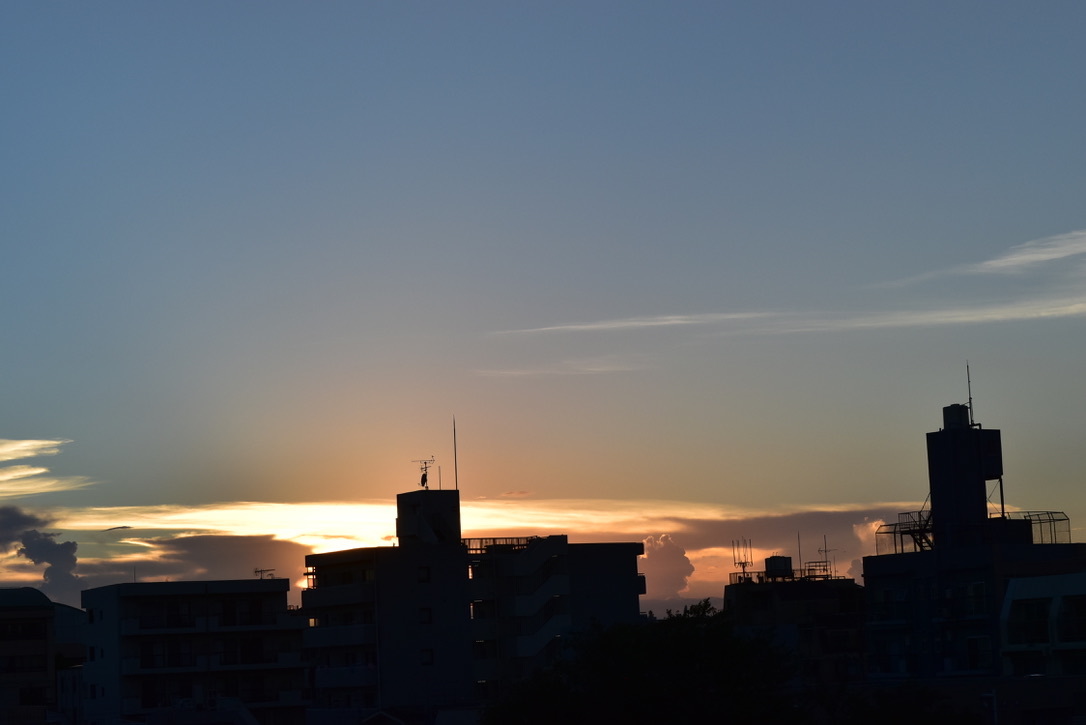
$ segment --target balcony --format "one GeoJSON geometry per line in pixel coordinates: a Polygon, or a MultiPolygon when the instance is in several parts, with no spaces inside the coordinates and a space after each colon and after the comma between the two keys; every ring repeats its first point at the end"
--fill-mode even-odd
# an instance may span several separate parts
{"type": "Polygon", "coordinates": [[[127,617],[121,620],[121,636],[128,636],[152,633],[156,634],[187,633],[206,630],[207,626],[207,621],[205,617],[183,616],[166,617],[162,616],[140,616],[138,617],[127,617]]]}
{"type": "Polygon", "coordinates": [[[551,640],[568,632],[571,627],[571,621],[569,615],[556,615],[547,620],[535,633],[516,637],[515,642],[515,653],[517,657],[532,657],[541,652],[551,640]]]}
{"type": "Polygon", "coordinates": [[[555,574],[544,581],[537,590],[529,594],[513,597],[512,615],[520,617],[530,616],[537,613],[554,597],[568,595],[570,586],[568,574],[555,574]]]}
{"type": "Polygon", "coordinates": [[[324,667],[315,669],[315,685],[317,689],[328,688],[352,688],[370,686],[377,684],[377,671],[376,667],[358,666],[349,666],[345,667],[324,667]]]}
{"type": "Polygon", "coordinates": [[[361,603],[371,603],[375,601],[375,586],[373,582],[360,582],[358,583],[335,586],[329,586],[304,590],[302,595],[304,609],[342,606],[361,603]]]}
{"type": "Polygon", "coordinates": [[[244,631],[258,629],[282,629],[301,628],[303,624],[302,620],[285,612],[261,612],[256,614],[250,613],[212,616],[208,618],[208,624],[210,628],[220,631],[244,631]]]}
{"type": "Polygon", "coordinates": [[[376,626],[371,624],[363,625],[329,626],[307,628],[303,633],[303,647],[308,648],[345,647],[376,644],[376,626]]]}
{"type": "Polygon", "coordinates": [[[141,674],[169,674],[190,672],[206,668],[207,664],[207,657],[181,653],[177,654],[142,657],[125,657],[122,661],[122,674],[126,675],[141,674]]]}

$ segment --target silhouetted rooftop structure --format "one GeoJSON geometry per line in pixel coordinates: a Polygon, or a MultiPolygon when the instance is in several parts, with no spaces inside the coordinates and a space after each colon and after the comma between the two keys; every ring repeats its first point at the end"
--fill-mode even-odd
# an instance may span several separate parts
{"type": "Polygon", "coordinates": [[[1071,543],[1069,518],[1061,511],[1007,511],[1003,496],[1003,467],[1000,431],[975,424],[968,406],[954,404],[943,409],[944,428],[927,434],[930,509],[899,514],[898,521],[880,527],[876,535],[877,555],[863,558],[868,618],[868,671],[875,678],[999,676],[1014,670],[1006,644],[1003,610],[1012,581],[1086,571],[1086,545],[1071,543]],[[989,513],[988,487],[998,481],[999,510],[989,513]]]}
{"type": "Polygon", "coordinates": [[[379,722],[440,717],[455,718],[499,692],[509,682],[528,674],[557,655],[563,637],[592,626],[639,620],[638,596],[644,592],[644,579],[637,572],[637,557],[644,551],[641,543],[570,544],[565,536],[461,538],[458,491],[423,489],[397,495],[397,546],[361,548],[306,556],[308,587],[302,593],[302,610],[310,626],[305,633],[306,655],[313,668],[315,702],[310,714],[309,725],[336,725],[347,721],[379,722]]]}

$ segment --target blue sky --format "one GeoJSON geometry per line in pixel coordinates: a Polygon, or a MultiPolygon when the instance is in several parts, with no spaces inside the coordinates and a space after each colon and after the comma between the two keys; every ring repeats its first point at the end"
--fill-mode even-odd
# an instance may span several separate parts
{"type": "MultiPolygon", "coordinates": [[[[451,417],[458,419],[460,489],[480,528],[552,527],[579,537],[663,537],[709,592],[733,538],[765,539],[741,522],[773,512],[787,515],[763,547],[789,554],[797,517],[824,510],[826,521],[803,520],[813,542],[829,530],[847,562],[868,552],[850,528],[922,502],[927,490],[923,433],[939,427],[941,406],[966,400],[965,361],[970,360],[978,421],[1003,430],[1008,502],[1025,509],[1061,509],[1086,526],[1080,482],[1086,301],[1084,7],[1077,3],[325,3],[106,3],[7,3],[0,10],[0,162],[3,362],[0,437],[9,441],[4,499],[78,543],[84,584],[178,536],[267,536],[289,545],[320,546],[265,510],[244,527],[149,519],[124,542],[95,540],[102,510],[131,518],[153,511],[238,511],[237,503],[306,504],[327,522],[326,502],[357,504],[358,524],[321,532],[325,542],[380,541],[393,528],[368,517],[416,482],[415,459],[436,456],[444,486],[452,480],[451,417]],[[642,513],[618,525],[604,513],[617,507],[642,513]]],[[[21,577],[39,576],[11,546],[6,562],[21,577]]]]}

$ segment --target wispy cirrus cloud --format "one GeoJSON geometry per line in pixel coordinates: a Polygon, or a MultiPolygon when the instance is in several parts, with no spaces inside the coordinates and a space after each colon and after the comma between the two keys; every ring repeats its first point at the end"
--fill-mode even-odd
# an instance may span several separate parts
{"type": "MultiPolygon", "coordinates": [[[[887,300],[874,300],[865,311],[794,311],[714,312],[683,315],[640,316],[500,331],[498,335],[519,335],[647,330],[657,328],[700,326],[714,328],[713,332],[721,334],[776,334],[927,327],[1067,318],[1086,316],[1086,285],[1072,275],[1083,270],[1083,265],[1068,263],[1073,259],[1086,263],[1086,229],[1030,241],[1011,248],[1002,254],[982,262],[929,272],[876,286],[882,288],[901,287],[937,277],[1022,274],[1028,271],[1042,273],[1043,279],[1016,292],[1017,299],[971,304],[957,300],[935,307],[900,305],[895,309],[871,312],[867,310],[892,304],[887,300]]],[[[512,376],[558,374],[566,368],[561,365],[506,371],[492,371],[488,374],[512,376]]],[[[602,366],[595,372],[612,372],[602,366]]]]}
{"type": "Polygon", "coordinates": [[[92,485],[88,479],[80,477],[54,477],[46,475],[50,471],[46,468],[21,465],[0,468],[0,498],[12,498],[45,493],[51,493],[75,490],[92,485]]]}
{"type": "Polygon", "coordinates": [[[1015,246],[1002,255],[967,268],[967,272],[980,274],[1021,272],[1045,263],[1059,261],[1086,254],[1086,230],[1079,230],[1031,241],[1015,246]]]}
{"type": "Polygon", "coordinates": [[[1047,265],[1049,271],[1061,272],[1066,271],[1066,266],[1053,270],[1049,263],[1060,262],[1086,255],[1086,230],[1077,230],[1068,233],[1032,240],[1013,247],[1002,254],[978,263],[959,265],[944,269],[935,270],[884,283],[877,286],[888,287],[903,287],[933,279],[953,276],[986,275],[999,274],[1003,275],[1022,274],[1029,271],[1043,271],[1047,265]]]}
{"type": "Polygon", "coordinates": [[[503,335],[526,334],[556,332],[596,332],[618,330],[633,330],[651,328],[703,325],[747,320],[770,316],[775,313],[759,312],[738,312],[734,313],[707,313],[680,315],[661,315],[613,319],[583,323],[567,323],[541,327],[500,331],[493,334],[503,335]]]}
{"type": "MultiPolygon", "coordinates": [[[[1055,298],[1039,297],[995,304],[967,306],[961,305],[932,309],[894,310],[882,312],[858,314],[823,312],[808,313],[780,312],[772,314],[761,313],[756,317],[745,318],[733,317],[733,321],[746,324],[732,324],[716,332],[720,334],[787,334],[792,333],[913,328],[1065,318],[1086,316],[1086,291],[1082,295],[1055,298]]],[[[518,377],[565,374],[574,374],[576,368],[557,365],[520,369],[481,371],[484,375],[518,377]]],[[[614,365],[581,370],[579,374],[638,370],[637,366],[620,366],[614,365]]],[[[564,327],[570,332],[592,329],[590,325],[564,327]]]]}
{"type": "Polygon", "coordinates": [[[521,378],[551,376],[565,376],[594,375],[635,371],[642,369],[645,365],[630,359],[624,359],[614,356],[592,358],[575,360],[566,360],[549,365],[531,366],[518,368],[488,369],[478,370],[477,374],[486,377],[513,378],[521,378]]]}
{"type": "MultiPolygon", "coordinates": [[[[0,498],[10,498],[80,489],[93,484],[90,480],[84,477],[63,477],[51,476],[48,468],[23,464],[0,466],[0,498]]],[[[63,440],[22,440],[0,439],[0,463],[59,454],[62,446],[71,441],[63,440]]]]}
{"type": "Polygon", "coordinates": [[[760,328],[755,331],[766,333],[815,332],[943,326],[1077,317],[1086,316],[1086,293],[1081,296],[1055,299],[1038,298],[998,304],[952,307],[928,310],[907,310],[858,315],[793,316],[781,315],[774,325],[760,328]]]}
{"type": "Polygon", "coordinates": [[[0,462],[45,456],[57,455],[63,445],[72,442],[67,440],[22,440],[0,439],[0,462]]]}

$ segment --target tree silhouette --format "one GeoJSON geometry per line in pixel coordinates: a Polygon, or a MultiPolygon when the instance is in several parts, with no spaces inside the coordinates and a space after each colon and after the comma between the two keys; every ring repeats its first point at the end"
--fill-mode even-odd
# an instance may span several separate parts
{"type": "Polygon", "coordinates": [[[706,599],[662,620],[619,626],[591,633],[577,640],[564,660],[529,679],[485,712],[484,725],[539,725],[560,722],[572,725],[607,723],[633,725],[688,721],[692,718],[713,718],[712,722],[753,723],[793,723],[798,718],[784,692],[791,669],[786,659],[767,643],[734,636],[725,619],[706,599]]]}

